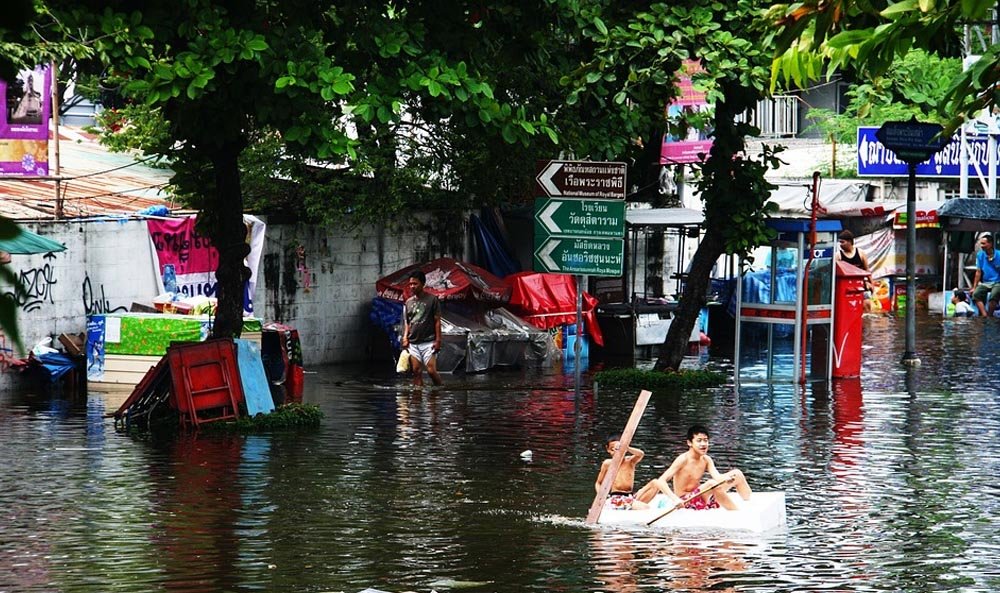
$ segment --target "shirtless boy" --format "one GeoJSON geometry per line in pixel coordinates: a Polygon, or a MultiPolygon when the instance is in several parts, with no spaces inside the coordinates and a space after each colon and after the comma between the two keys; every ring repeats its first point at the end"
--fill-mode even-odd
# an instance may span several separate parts
{"type": "Polygon", "coordinates": [[[667,470],[658,478],[651,481],[636,493],[635,498],[645,503],[650,502],[657,492],[663,492],[676,503],[687,500],[684,508],[699,510],[723,507],[728,510],[734,510],[738,507],[728,492],[734,487],[742,500],[749,500],[752,492],[742,472],[735,468],[724,474],[718,471],[711,457],[707,454],[709,446],[709,434],[704,426],[695,425],[688,430],[687,437],[688,450],[678,456],[667,470]],[[728,482],[710,492],[699,493],[703,486],[700,481],[706,472],[714,479],[728,482]],[[672,478],[673,488],[668,485],[672,478]]]}
{"type": "MultiPolygon", "coordinates": [[[[644,456],[643,450],[629,446],[612,484],[608,500],[612,509],[619,510],[638,510],[648,508],[648,504],[638,501],[632,493],[636,466],[644,456]]],[[[606,446],[607,451],[611,458],[604,460],[595,483],[595,490],[599,493],[605,477],[612,463],[613,458],[620,446],[620,435],[610,436],[606,446]]]]}

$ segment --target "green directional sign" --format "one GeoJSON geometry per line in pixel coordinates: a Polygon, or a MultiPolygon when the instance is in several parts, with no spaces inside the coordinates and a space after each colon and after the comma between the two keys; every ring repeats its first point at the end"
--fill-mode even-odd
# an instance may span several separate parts
{"type": "Polygon", "coordinates": [[[583,238],[553,237],[535,233],[534,270],[539,271],[582,275],[605,276],[621,276],[623,272],[624,241],[620,239],[600,238],[583,238]]]}
{"type": "Polygon", "coordinates": [[[560,236],[620,238],[624,237],[625,201],[617,200],[563,198],[537,198],[535,202],[535,236],[560,236]]]}

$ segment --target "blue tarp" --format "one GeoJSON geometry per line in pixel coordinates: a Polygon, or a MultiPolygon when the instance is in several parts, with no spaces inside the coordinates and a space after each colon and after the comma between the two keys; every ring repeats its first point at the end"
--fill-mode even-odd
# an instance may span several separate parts
{"type": "Polygon", "coordinates": [[[475,263],[501,278],[522,270],[521,266],[511,254],[512,252],[496,222],[494,214],[484,211],[482,218],[473,214],[469,217],[477,249],[477,257],[475,263]]]}
{"type": "Polygon", "coordinates": [[[384,331],[388,335],[394,349],[397,351],[401,350],[401,341],[396,328],[401,322],[402,318],[403,304],[398,302],[379,297],[375,297],[372,301],[372,307],[370,313],[370,318],[373,323],[384,331]]]}
{"type": "Polygon", "coordinates": [[[68,356],[62,353],[57,352],[55,353],[47,353],[35,356],[35,358],[46,372],[50,381],[55,381],[74,368],[74,363],[68,356]]]}

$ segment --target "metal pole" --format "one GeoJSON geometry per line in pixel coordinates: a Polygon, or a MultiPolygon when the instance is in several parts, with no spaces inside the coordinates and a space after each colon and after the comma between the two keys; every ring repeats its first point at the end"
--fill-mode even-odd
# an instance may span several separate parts
{"type": "Polygon", "coordinates": [[[53,136],[54,150],[53,159],[55,182],[55,219],[61,219],[64,217],[64,202],[62,194],[61,181],[60,155],[59,132],[59,113],[60,105],[58,87],[58,68],[56,62],[52,60],[51,65],[52,84],[50,90],[52,111],[51,116],[53,123],[53,136]]]}
{"type": "Polygon", "coordinates": [[[574,358],[575,362],[574,369],[575,395],[579,397],[581,390],[581,362],[583,327],[582,307],[583,297],[582,298],[585,275],[577,275],[576,314],[576,333],[574,343],[574,358]]]}
{"type": "Polygon", "coordinates": [[[906,323],[905,340],[905,350],[902,361],[904,365],[915,366],[919,365],[920,361],[915,352],[915,327],[916,297],[915,263],[916,225],[915,203],[916,199],[916,171],[917,163],[910,161],[908,165],[907,217],[906,260],[907,295],[905,319],[906,323]]]}

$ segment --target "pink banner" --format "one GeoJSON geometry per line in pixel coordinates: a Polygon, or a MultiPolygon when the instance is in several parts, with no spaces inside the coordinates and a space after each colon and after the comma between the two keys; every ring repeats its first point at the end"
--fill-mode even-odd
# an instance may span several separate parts
{"type": "Polygon", "coordinates": [[[209,239],[198,235],[195,229],[195,217],[185,218],[147,221],[150,236],[157,254],[161,275],[166,264],[174,265],[174,271],[178,276],[194,273],[214,273],[218,266],[219,256],[209,239]]]}
{"type": "MultiPolygon", "coordinates": [[[[153,219],[146,220],[150,240],[157,257],[157,281],[159,292],[172,292],[179,298],[202,296],[217,297],[217,287],[216,272],[220,256],[209,240],[195,231],[196,217],[187,218],[153,219]]],[[[251,277],[244,285],[244,312],[247,316],[253,313],[253,297],[256,287],[257,269],[263,248],[266,225],[255,217],[244,214],[244,222],[247,227],[247,240],[250,246],[250,253],[244,263],[251,269],[251,277]]]]}
{"type": "Polygon", "coordinates": [[[219,257],[210,240],[197,234],[195,230],[196,217],[147,221],[150,238],[157,255],[158,265],[158,279],[165,283],[161,287],[161,291],[175,293],[181,298],[186,298],[198,296],[217,297],[217,283],[215,272],[218,266],[219,257]]]}

